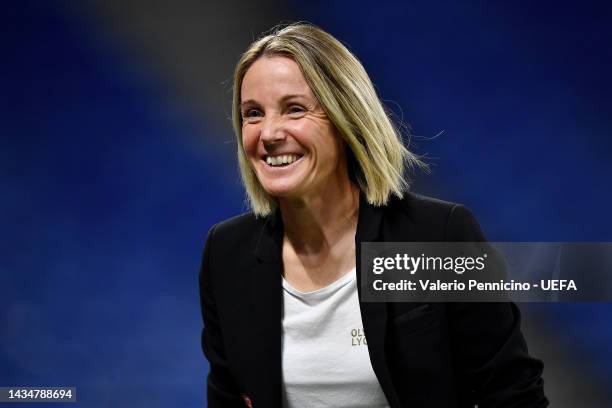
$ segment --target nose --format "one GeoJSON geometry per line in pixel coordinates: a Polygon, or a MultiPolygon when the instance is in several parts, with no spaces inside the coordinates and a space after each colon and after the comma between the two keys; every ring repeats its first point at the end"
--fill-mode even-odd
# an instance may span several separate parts
{"type": "Polygon", "coordinates": [[[264,145],[267,150],[271,147],[286,139],[285,133],[282,127],[281,121],[277,118],[273,117],[268,117],[263,120],[261,129],[260,138],[264,145]]]}

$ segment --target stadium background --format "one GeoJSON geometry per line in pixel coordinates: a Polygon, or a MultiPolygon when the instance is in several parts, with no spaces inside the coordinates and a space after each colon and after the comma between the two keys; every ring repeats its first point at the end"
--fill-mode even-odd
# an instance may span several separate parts
{"type": "MultiPolygon", "coordinates": [[[[235,144],[229,122],[231,71],[241,52],[261,33],[281,21],[309,20],[336,35],[361,59],[389,108],[412,127],[414,150],[427,155],[433,174],[415,176],[414,190],[465,204],[475,213],[490,241],[612,241],[611,179],[612,12],[606,2],[346,1],[133,1],[26,1],[3,3],[0,120],[0,385],[75,385],[81,407],[203,407],[207,366],[199,348],[200,320],[197,287],[198,265],[205,234],[212,224],[246,209],[234,159],[235,144]]],[[[532,353],[545,361],[546,389],[555,407],[607,407],[612,400],[612,304],[523,304],[525,331],[532,353]]]]}

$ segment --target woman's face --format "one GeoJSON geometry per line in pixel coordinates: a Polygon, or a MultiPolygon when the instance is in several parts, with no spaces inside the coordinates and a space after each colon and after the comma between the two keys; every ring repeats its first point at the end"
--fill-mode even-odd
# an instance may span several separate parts
{"type": "Polygon", "coordinates": [[[341,182],[340,178],[347,177],[343,143],[306,82],[298,65],[291,59],[280,56],[258,58],[247,71],[243,79],[241,90],[241,104],[243,145],[247,156],[263,188],[271,195],[277,197],[300,198],[312,193],[322,192],[332,183],[341,182]]]}

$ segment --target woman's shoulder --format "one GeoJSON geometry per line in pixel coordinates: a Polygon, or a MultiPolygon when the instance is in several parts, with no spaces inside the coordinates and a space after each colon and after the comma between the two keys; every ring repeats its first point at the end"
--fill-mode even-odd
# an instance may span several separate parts
{"type": "Polygon", "coordinates": [[[436,241],[440,240],[447,241],[470,239],[476,241],[484,239],[481,229],[471,210],[464,205],[427,196],[413,192],[407,192],[400,198],[394,196],[386,207],[385,213],[387,218],[391,219],[396,224],[405,226],[409,224],[414,231],[419,235],[436,241]]]}
{"type": "Polygon", "coordinates": [[[237,215],[219,222],[214,227],[215,233],[224,235],[227,234],[233,235],[246,233],[259,228],[264,225],[267,219],[266,217],[256,217],[253,212],[245,212],[245,213],[237,215]]]}
{"type": "Polygon", "coordinates": [[[269,222],[269,217],[257,217],[251,212],[247,212],[219,222],[212,226],[209,232],[209,237],[214,237],[215,242],[232,243],[232,245],[245,244],[244,240],[248,240],[257,235],[264,225],[269,222]]]}
{"type": "Polygon", "coordinates": [[[420,194],[412,191],[409,191],[404,193],[403,197],[392,196],[390,203],[391,207],[395,206],[406,212],[421,215],[429,215],[434,218],[445,217],[455,206],[461,206],[461,204],[456,203],[420,194]]]}
{"type": "Polygon", "coordinates": [[[207,244],[214,248],[214,253],[220,257],[232,258],[239,254],[254,253],[259,248],[268,244],[270,239],[276,237],[282,223],[277,211],[265,216],[257,216],[252,212],[244,213],[230,218],[213,225],[210,229],[206,240],[207,244]]]}

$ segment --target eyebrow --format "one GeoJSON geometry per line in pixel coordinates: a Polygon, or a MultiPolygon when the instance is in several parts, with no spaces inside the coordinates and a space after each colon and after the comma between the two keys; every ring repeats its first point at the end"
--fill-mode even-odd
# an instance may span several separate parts
{"type": "MultiPolygon", "coordinates": [[[[296,98],[307,98],[307,95],[303,94],[290,94],[283,96],[280,100],[280,102],[283,103],[289,100],[296,98]]],[[[259,105],[259,103],[252,99],[248,99],[250,100],[243,101],[240,105],[243,107],[247,105],[259,105]]]]}

